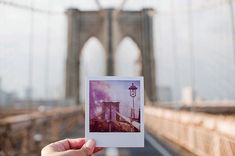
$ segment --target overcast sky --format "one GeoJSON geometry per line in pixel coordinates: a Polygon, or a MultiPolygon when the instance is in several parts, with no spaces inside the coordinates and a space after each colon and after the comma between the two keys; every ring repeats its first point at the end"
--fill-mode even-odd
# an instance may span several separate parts
{"type": "MultiPolygon", "coordinates": [[[[218,1],[193,0],[193,44],[195,60],[195,81],[197,93],[199,97],[207,99],[235,99],[235,82],[234,55],[232,49],[232,43],[231,22],[228,4],[219,5],[218,1]]],[[[168,87],[171,89],[174,101],[179,99],[183,88],[191,85],[191,77],[190,46],[187,8],[188,4],[188,0],[175,0],[173,4],[171,0],[128,0],[124,8],[127,10],[138,10],[144,7],[154,7],[157,13],[154,17],[154,35],[157,82],[159,87],[168,87]]],[[[45,89],[49,89],[49,97],[54,98],[61,98],[64,94],[64,74],[66,54],[66,18],[63,13],[66,8],[73,7],[83,10],[96,10],[97,6],[94,0],[34,0],[34,6],[37,8],[49,9],[60,13],[50,17],[49,25],[51,30],[50,34],[49,65],[49,86],[45,87],[45,71],[47,36],[47,15],[34,13],[34,21],[33,72],[33,92],[34,98],[46,98],[45,89]]],[[[0,4],[0,76],[2,79],[3,90],[16,92],[20,97],[24,97],[24,92],[28,85],[29,57],[30,12],[0,4]]],[[[83,74],[100,75],[104,75],[105,69],[103,48],[97,40],[92,38],[83,50],[82,66],[84,66],[83,74]],[[94,54],[99,54],[94,58],[94,54]],[[92,58],[94,63],[90,63],[92,58]]],[[[139,55],[139,51],[135,44],[129,39],[125,39],[118,49],[117,55],[119,67],[118,75],[136,75],[139,67],[135,65],[139,55]]],[[[120,6],[120,0],[101,0],[101,5],[105,8],[120,6]]],[[[25,5],[30,5],[31,0],[11,0],[11,2],[19,3],[25,5]]]]}

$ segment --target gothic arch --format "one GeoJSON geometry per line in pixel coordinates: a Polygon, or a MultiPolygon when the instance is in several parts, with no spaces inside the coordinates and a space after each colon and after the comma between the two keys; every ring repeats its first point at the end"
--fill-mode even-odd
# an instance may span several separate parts
{"type": "Polygon", "coordinates": [[[120,39],[117,44],[117,47],[120,46],[120,45],[123,41],[124,39],[129,38],[133,41],[133,43],[137,46],[140,51],[141,51],[141,46],[140,45],[135,38],[131,35],[125,34],[127,35],[123,35],[120,39]]]}
{"type": "Polygon", "coordinates": [[[85,86],[85,77],[87,76],[96,75],[98,76],[105,75],[105,67],[106,65],[104,61],[103,61],[106,56],[106,54],[102,44],[101,43],[96,37],[90,37],[85,43],[82,48],[80,53],[79,60],[80,58],[79,77],[79,90],[80,102],[84,102],[85,92],[84,94],[85,86]],[[95,57],[92,56],[97,56],[95,57]]]}
{"type": "MultiPolygon", "coordinates": [[[[121,75],[126,76],[137,76],[141,75],[142,71],[141,73],[143,67],[142,66],[142,55],[139,47],[135,41],[130,37],[129,36],[125,36],[119,43],[116,49],[115,54],[115,61],[114,59],[115,65],[115,75],[119,75],[121,72],[121,75]],[[135,63],[129,65],[137,71],[130,71],[127,73],[129,74],[123,75],[123,73],[118,70],[117,66],[122,68],[121,60],[125,60],[126,59],[127,60],[123,63],[135,63]],[[129,45],[131,49],[126,50],[120,49],[124,44],[124,46],[128,44],[129,45]],[[131,59],[129,56],[128,58],[128,54],[125,54],[123,57],[124,52],[127,52],[131,54],[131,59]],[[127,58],[127,59],[124,57],[127,56],[127,58]],[[133,61],[135,62],[132,62],[133,61]]],[[[127,71],[129,70],[126,67],[127,71]]]]}
{"type": "Polygon", "coordinates": [[[100,39],[95,36],[90,35],[90,36],[86,38],[86,41],[85,39],[81,47],[80,51],[80,55],[78,57],[80,58],[81,57],[81,53],[84,52],[84,47],[88,44],[89,44],[91,40],[95,40],[93,41],[97,42],[98,45],[102,48],[105,53],[106,53],[104,46],[100,40],[98,40],[100,39]]]}
{"type": "Polygon", "coordinates": [[[77,9],[68,9],[66,13],[68,18],[68,46],[67,50],[66,71],[66,97],[76,99],[76,102],[79,103],[79,70],[80,62],[79,58],[81,50],[85,43],[91,36],[95,36],[99,40],[103,46],[105,50],[107,55],[106,60],[107,64],[106,71],[106,75],[114,75],[114,52],[117,47],[119,42],[126,36],[131,37],[133,41],[137,44],[141,52],[142,60],[142,73],[140,74],[144,76],[144,82],[147,99],[153,101],[157,100],[156,88],[155,63],[153,46],[152,9],[143,9],[139,11],[117,11],[113,9],[108,9],[96,11],[81,11],[77,9]]]}

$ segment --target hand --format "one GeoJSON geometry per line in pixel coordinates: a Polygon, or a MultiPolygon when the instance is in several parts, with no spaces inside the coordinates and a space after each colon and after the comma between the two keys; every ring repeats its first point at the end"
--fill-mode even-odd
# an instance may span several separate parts
{"type": "Polygon", "coordinates": [[[92,139],[85,142],[85,138],[79,138],[75,139],[66,139],[56,142],[50,144],[44,147],[41,152],[41,156],[88,156],[93,154],[101,150],[102,150],[102,148],[96,147],[96,143],[95,140],[92,139]]]}

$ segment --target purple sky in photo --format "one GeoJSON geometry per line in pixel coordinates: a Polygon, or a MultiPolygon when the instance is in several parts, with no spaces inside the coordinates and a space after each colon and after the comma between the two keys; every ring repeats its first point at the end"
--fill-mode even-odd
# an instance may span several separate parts
{"type": "Polygon", "coordinates": [[[129,87],[134,83],[134,85],[138,88],[136,91],[135,103],[134,104],[135,112],[136,116],[138,115],[140,106],[140,81],[138,80],[90,80],[89,84],[90,90],[89,94],[90,102],[90,118],[92,118],[98,115],[102,112],[102,107],[101,109],[102,102],[120,102],[120,106],[119,110],[121,114],[127,117],[130,117],[130,113],[131,109],[133,106],[133,99],[130,95],[129,87]]]}

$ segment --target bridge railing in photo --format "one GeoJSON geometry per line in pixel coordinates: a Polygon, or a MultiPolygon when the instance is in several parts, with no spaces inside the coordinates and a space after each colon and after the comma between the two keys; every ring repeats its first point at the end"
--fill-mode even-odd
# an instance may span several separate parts
{"type": "Polygon", "coordinates": [[[139,123],[135,121],[133,121],[129,118],[125,116],[118,112],[115,112],[118,116],[128,123],[132,126],[136,128],[138,130],[140,130],[140,123],[139,123]]]}

